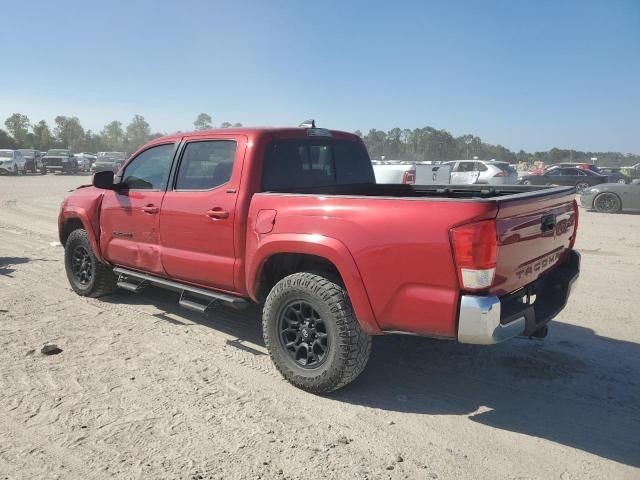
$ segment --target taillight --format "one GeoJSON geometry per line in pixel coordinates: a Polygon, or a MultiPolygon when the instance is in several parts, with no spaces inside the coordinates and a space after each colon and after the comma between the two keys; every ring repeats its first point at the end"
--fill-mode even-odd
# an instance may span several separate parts
{"type": "Polygon", "coordinates": [[[573,200],[572,204],[574,213],[573,230],[573,232],[570,243],[570,249],[573,249],[576,241],[578,225],[579,221],[579,208],[576,200],[573,200]]]}
{"type": "Polygon", "coordinates": [[[402,182],[404,184],[415,184],[416,176],[416,172],[415,167],[413,168],[408,170],[404,172],[402,182]]]}
{"type": "Polygon", "coordinates": [[[458,227],[451,229],[450,235],[460,287],[465,290],[480,290],[488,288],[493,284],[496,268],[497,246],[496,220],[487,220],[458,227]]]}
{"type": "Polygon", "coordinates": [[[507,173],[501,170],[501,171],[495,174],[494,177],[506,177],[507,175],[507,173]]]}

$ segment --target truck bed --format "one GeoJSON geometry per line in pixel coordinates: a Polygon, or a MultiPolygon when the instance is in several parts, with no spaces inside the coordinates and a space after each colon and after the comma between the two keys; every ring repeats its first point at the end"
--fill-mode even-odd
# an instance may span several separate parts
{"type": "Polygon", "coordinates": [[[283,189],[276,191],[263,193],[279,193],[343,196],[401,198],[458,199],[491,199],[517,195],[524,198],[547,196],[551,194],[558,194],[565,195],[576,189],[572,187],[556,187],[513,185],[494,186],[486,185],[419,185],[397,184],[361,184],[357,185],[340,185],[283,189]]]}

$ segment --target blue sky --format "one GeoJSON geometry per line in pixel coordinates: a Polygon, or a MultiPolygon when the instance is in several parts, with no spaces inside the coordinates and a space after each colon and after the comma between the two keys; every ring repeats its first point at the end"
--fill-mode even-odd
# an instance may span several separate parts
{"type": "Polygon", "coordinates": [[[135,113],[143,114],[155,131],[189,130],[198,112],[212,114],[215,123],[229,121],[252,125],[292,125],[312,116],[322,126],[350,130],[427,127],[445,128],[453,134],[473,133],[492,143],[500,143],[512,149],[543,150],[554,146],[590,150],[610,150],[640,153],[640,0],[578,1],[339,1],[126,1],[23,1],[2,1],[0,108],[1,121],[15,111],[27,114],[33,122],[60,114],[79,117],[84,127],[99,130],[112,119],[128,122],[135,113]]]}

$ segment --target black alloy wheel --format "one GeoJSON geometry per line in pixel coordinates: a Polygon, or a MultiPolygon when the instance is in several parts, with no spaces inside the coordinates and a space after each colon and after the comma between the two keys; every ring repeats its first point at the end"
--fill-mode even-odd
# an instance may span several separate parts
{"type": "Polygon", "coordinates": [[[619,197],[612,193],[606,192],[600,194],[595,198],[594,203],[594,207],[597,212],[604,213],[618,213],[621,209],[621,202],[619,197]]]}
{"type": "Polygon", "coordinates": [[[89,285],[93,276],[93,263],[90,255],[86,248],[82,245],[78,245],[73,251],[71,262],[72,272],[76,280],[80,285],[85,286],[89,285]]]}
{"type": "Polygon", "coordinates": [[[302,300],[295,300],[282,308],[279,321],[280,339],[281,345],[288,354],[290,358],[303,368],[316,368],[324,362],[330,347],[329,340],[325,323],[320,315],[309,302],[302,300]]]}

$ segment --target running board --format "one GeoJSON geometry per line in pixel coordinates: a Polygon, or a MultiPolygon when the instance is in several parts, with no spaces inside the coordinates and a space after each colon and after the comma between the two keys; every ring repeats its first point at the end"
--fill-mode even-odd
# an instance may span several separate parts
{"type": "Polygon", "coordinates": [[[205,312],[217,302],[222,302],[237,309],[245,308],[248,304],[247,300],[241,297],[219,292],[204,289],[147,274],[129,270],[121,267],[117,267],[112,271],[120,277],[116,285],[132,292],[139,292],[148,284],[149,284],[181,293],[179,304],[185,308],[195,311],[201,312],[205,312]]]}

